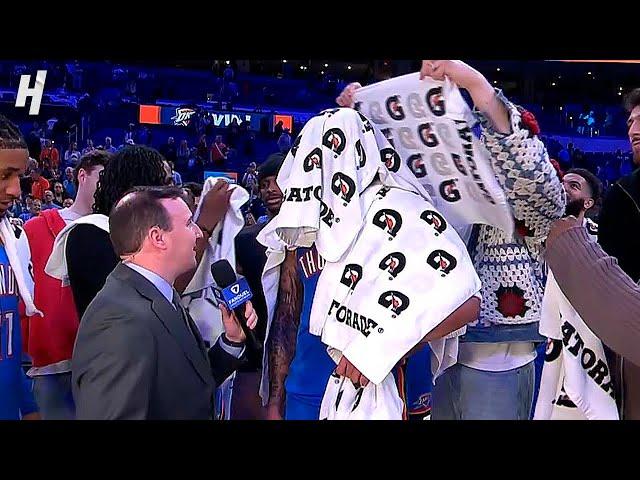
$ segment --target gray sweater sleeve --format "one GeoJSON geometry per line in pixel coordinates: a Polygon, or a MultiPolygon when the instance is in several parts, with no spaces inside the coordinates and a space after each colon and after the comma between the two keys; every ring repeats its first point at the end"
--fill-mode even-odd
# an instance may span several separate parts
{"type": "Polygon", "coordinates": [[[595,241],[591,240],[584,227],[570,229],[559,236],[546,250],[545,258],[555,277],[559,286],[569,301],[592,331],[605,343],[616,352],[640,367],[640,290],[640,286],[636,284],[621,270],[616,259],[607,255],[595,241]]]}

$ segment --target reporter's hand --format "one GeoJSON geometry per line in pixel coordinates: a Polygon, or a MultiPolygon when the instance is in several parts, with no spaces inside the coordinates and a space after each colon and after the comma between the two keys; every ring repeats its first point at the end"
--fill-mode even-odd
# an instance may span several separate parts
{"type": "MultiPolygon", "coordinates": [[[[246,340],[246,336],[234,312],[229,310],[222,304],[220,304],[220,308],[222,315],[222,321],[227,339],[236,343],[242,343],[246,340]]],[[[254,329],[257,323],[257,314],[249,300],[245,305],[245,316],[247,320],[247,325],[250,330],[254,329]]]]}

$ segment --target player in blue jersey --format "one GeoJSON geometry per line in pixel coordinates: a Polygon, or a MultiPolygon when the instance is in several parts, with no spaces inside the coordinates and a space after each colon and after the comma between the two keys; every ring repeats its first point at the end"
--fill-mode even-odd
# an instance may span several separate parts
{"type": "MultiPolygon", "coordinates": [[[[10,263],[5,246],[5,241],[0,234],[0,420],[38,419],[39,415],[32,391],[32,385],[22,368],[22,349],[20,317],[18,308],[19,298],[18,288],[13,267],[10,263]]],[[[0,114],[0,221],[4,219],[7,211],[20,195],[20,175],[24,174],[29,156],[26,143],[17,127],[0,114]]],[[[16,238],[23,233],[18,228],[15,232],[16,238]]]]}
{"type": "MultiPolygon", "coordinates": [[[[267,405],[267,418],[274,420],[318,420],[322,400],[330,375],[335,371],[340,372],[344,362],[347,375],[353,382],[365,385],[368,381],[344,356],[338,368],[328,354],[326,345],[322,343],[321,338],[309,333],[309,318],[318,280],[325,264],[314,246],[307,248],[299,248],[287,252],[281,271],[277,308],[271,326],[267,345],[269,357],[269,399],[267,405]]],[[[428,347],[422,346],[426,351],[417,347],[400,362],[393,371],[400,395],[405,405],[404,418],[421,418],[430,411],[430,374],[428,362],[428,347]],[[406,369],[412,362],[414,368],[406,369]],[[413,397],[407,400],[407,394],[413,397]]],[[[476,299],[471,299],[425,337],[423,342],[439,338],[465,324],[461,321],[477,308],[480,302],[476,299]]]]}

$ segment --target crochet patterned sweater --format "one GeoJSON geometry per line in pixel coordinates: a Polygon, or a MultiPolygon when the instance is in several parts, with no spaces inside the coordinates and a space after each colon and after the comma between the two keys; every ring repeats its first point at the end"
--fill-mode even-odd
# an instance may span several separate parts
{"type": "Polygon", "coordinates": [[[478,111],[474,112],[482,128],[481,139],[491,154],[492,167],[500,184],[504,190],[516,221],[516,232],[513,238],[507,238],[502,230],[486,225],[475,225],[468,246],[469,250],[482,284],[482,299],[481,312],[478,320],[469,324],[467,333],[461,340],[471,342],[498,342],[542,340],[538,332],[544,286],[546,282],[546,272],[542,257],[543,243],[548,233],[552,222],[563,216],[565,209],[565,193],[561,182],[539,137],[537,123],[531,114],[515,106],[497,90],[498,98],[508,107],[512,133],[504,135],[495,131],[488,120],[478,111]]]}

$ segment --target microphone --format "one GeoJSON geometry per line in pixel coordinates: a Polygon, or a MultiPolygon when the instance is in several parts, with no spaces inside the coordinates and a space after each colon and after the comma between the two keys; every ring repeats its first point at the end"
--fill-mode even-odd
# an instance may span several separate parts
{"type": "Polygon", "coordinates": [[[253,331],[248,328],[245,313],[245,303],[253,297],[252,292],[245,278],[241,276],[238,277],[230,264],[225,258],[216,262],[211,265],[211,273],[215,282],[213,288],[216,298],[219,303],[223,303],[228,309],[233,311],[238,319],[246,338],[246,344],[253,350],[259,352],[262,350],[262,346],[258,341],[253,331]]]}

